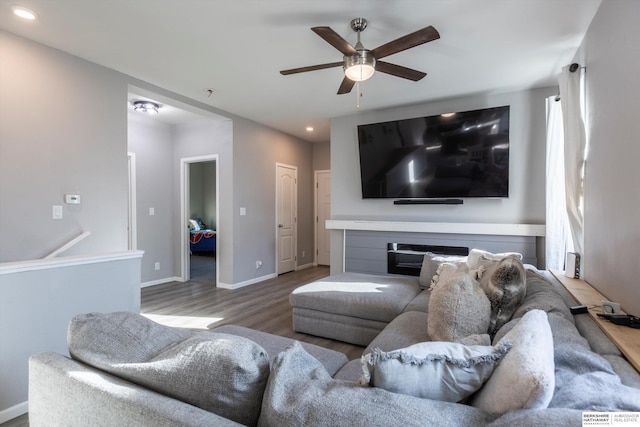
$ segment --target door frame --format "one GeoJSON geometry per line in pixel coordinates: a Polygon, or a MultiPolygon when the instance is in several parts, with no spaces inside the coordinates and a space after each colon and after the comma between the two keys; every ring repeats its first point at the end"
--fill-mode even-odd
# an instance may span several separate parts
{"type": "Polygon", "coordinates": [[[180,257],[181,261],[181,265],[180,280],[184,282],[190,280],[190,269],[189,244],[187,223],[189,214],[189,190],[190,186],[189,177],[190,165],[193,163],[200,163],[212,161],[216,162],[216,287],[218,286],[220,270],[219,268],[220,246],[220,232],[221,228],[220,224],[219,205],[219,175],[220,167],[218,154],[200,156],[183,158],[180,159],[180,235],[181,242],[180,247],[181,253],[180,257]]]}
{"type": "Polygon", "coordinates": [[[319,175],[327,173],[330,175],[332,170],[315,170],[314,173],[314,216],[315,220],[314,223],[314,266],[318,266],[318,256],[319,252],[318,241],[318,226],[319,212],[318,205],[319,175]]]}
{"type": "Polygon", "coordinates": [[[137,205],[136,162],[136,154],[133,152],[128,152],[128,158],[129,192],[128,215],[128,250],[137,250],[137,205]]]}
{"type": "Polygon", "coordinates": [[[297,220],[298,202],[297,189],[298,191],[298,185],[297,181],[298,177],[298,170],[297,166],[276,162],[275,173],[275,228],[275,250],[275,270],[276,275],[282,274],[279,272],[280,254],[280,245],[278,209],[280,197],[279,184],[279,168],[284,167],[292,169],[295,171],[295,178],[292,204],[294,213],[293,238],[294,271],[297,270],[297,242],[298,232],[297,228],[298,224],[297,220]]]}

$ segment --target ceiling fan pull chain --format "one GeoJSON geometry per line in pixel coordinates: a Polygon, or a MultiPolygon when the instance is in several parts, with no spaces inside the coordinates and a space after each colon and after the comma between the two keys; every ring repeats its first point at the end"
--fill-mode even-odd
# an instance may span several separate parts
{"type": "Polygon", "coordinates": [[[360,98],[362,95],[360,89],[360,81],[356,82],[356,109],[360,110],[360,98]]]}

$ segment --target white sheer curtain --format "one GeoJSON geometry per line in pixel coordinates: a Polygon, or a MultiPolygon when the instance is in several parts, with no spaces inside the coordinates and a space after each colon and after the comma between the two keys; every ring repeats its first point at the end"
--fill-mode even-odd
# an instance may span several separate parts
{"type": "Polygon", "coordinates": [[[566,202],[564,163],[564,135],[561,104],[553,97],[547,98],[547,132],[546,155],[546,252],[546,269],[564,270],[566,252],[574,250],[570,238],[566,202]]]}
{"type": "Polygon", "coordinates": [[[559,80],[564,132],[564,151],[566,206],[575,253],[583,254],[584,249],[583,230],[583,212],[582,208],[583,196],[583,179],[586,144],[585,126],[583,121],[581,107],[582,103],[581,78],[581,71],[579,67],[573,73],[568,69],[572,66],[566,66],[562,70],[559,80]]]}

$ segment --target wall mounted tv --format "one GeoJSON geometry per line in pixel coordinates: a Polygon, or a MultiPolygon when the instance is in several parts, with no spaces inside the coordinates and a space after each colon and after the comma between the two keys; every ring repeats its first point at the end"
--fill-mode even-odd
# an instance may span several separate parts
{"type": "Polygon", "coordinates": [[[371,124],[358,125],[358,134],[362,194],[363,198],[426,199],[447,198],[504,198],[509,196],[509,130],[510,106],[491,108],[371,124]]]}

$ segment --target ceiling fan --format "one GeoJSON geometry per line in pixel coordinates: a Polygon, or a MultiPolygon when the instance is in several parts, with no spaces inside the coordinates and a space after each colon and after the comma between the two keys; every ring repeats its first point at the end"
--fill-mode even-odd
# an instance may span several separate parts
{"type": "Polygon", "coordinates": [[[363,18],[355,18],[350,22],[351,29],[357,33],[357,42],[354,47],[328,26],[314,27],[310,29],[343,54],[343,61],[316,65],[279,71],[283,75],[287,75],[336,67],[343,65],[345,76],[336,94],[350,93],[356,81],[363,81],[369,78],[377,71],[414,81],[420,81],[427,73],[379,60],[385,57],[420,45],[441,38],[435,27],[429,26],[382,45],[372,50],[366,49],[360,41],[360,34],[367,26],[367,20],[363,18]]]}

